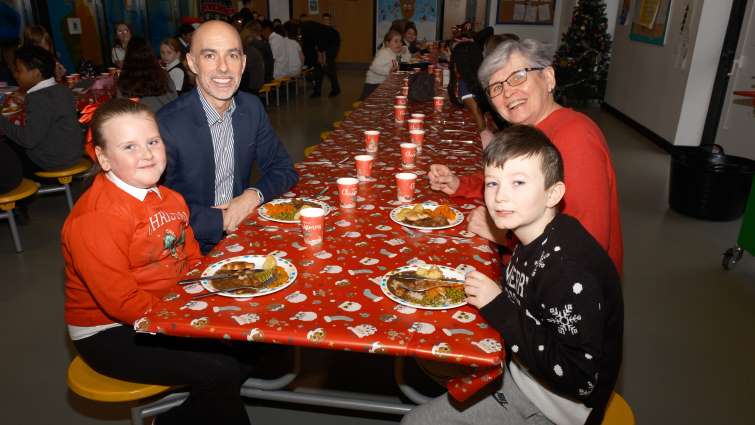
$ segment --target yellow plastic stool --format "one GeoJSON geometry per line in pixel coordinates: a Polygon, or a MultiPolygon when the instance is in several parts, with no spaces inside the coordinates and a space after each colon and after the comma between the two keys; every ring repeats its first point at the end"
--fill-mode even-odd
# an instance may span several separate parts
{"type": "Polygon", "coordinates": [[[346,110],[348,111],[344,111],[343,115],[345,119],[346,118],[349,117],[353,111],[351,110],[346,110]]]}
{"type": "MultiPolygon", "coordinates": [[[[67,382],[71,391],[87,399],[105,402],[122,402],[142,400],[168,391],[172,388],[167,386],[144,384],[124,381],[108,377],[93,370],[78,356],[69,365],[67,376],[67,382]]],[[[185,399],[186,393],[175,393],[149,406],[153,410],[152,414],[160,413],[178,405],[185,399]]],[[[141,424],[144,417],[143,408],[135,407],[132,411],[132,423],[141,424]]]]}
{"type": "Polygon", "coordinates": [[[601,425],[635,425],[635,417],[629,405],[618,393],[614,392],[609,400],[603,420],[601,425]]]}
{"type": "Polygon", "coordinates": [[[13,213],[16,201],[29,197],[38,191],[38,185],[30,179],[22,179],[21,183],[15,188],[8,192],[0,194],[0,215],[0,219],[4,218],[8,219],[15,250],[19,254],[23,249],[15,220],[13,213]]]}
{"type": "Polygon", "coordinates": [[[60,184],[59,186],[49,186],[41,187],[38,192],[42,194],[52,193],[61,191],[65,192],[69,210],[73,209],[73,201],[70,189],[70,184],[74,176],[87,172],[92,167],[92,163],[88,158],[83,158],[77,163],[70,167],[56,170],[42,171],[36,172],[35,175],[42,178],[53,179],[57,179],[60,184]]]}
{"type": "Polygon", "coordinates": [[[324,131],[320,133],[320,138],[323,142],[324,141],[329,138],[330,134],[330,132],[328,131],[324,131]]]}
{"type": "Polygon", "coordinates": [[[305,148],[304,147],[303,153],[305,158],[309,157],[315,150],[317,147],[317,145],[312,145],[305,148]]]}
{"type": "Polygon", "coordinates": [[[342,121],[334,121],[332,125],[334,129],[340,128],[342,124],[342,121]]]}
{"type": "MultiPolygon", "coordinates": [[[[274,89],[275,89],[276,93],[276,106],[280,106],[280,88],[281,82],[277,80],[274,80],[270,82],[263,85],[263,89],[267,87],[267,91],[274,89]]],[[[266,101],[268,100],[267,93],[266,95],[266,101]]],[[[262,90],[259,91],[262,92],[262,90]]]]}
{"type": "Polygon", "coordinates": [[[360,107],[361,106],[363,102],[361,101],[356,101],[352,103],[352,108],[356,109],[360,107]]]}

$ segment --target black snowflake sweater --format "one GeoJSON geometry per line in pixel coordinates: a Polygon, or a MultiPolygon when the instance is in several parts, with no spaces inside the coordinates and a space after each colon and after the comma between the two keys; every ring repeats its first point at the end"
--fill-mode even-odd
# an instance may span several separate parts
{"type": "Polygon", "coordinates": [[[502,293],[480,311],[485,319],[500,332],[509,354],[541,385],[560,396],[583,403],[592,409],[586,424],[600,424],[609,398],[615,385],[621,361],[623,326],[623,305],[619,277],[611,259],[579,222],[571,216],[559,214],[549,224],[542,235],[527,245],[517,245],[506,269],[502,293]]]}

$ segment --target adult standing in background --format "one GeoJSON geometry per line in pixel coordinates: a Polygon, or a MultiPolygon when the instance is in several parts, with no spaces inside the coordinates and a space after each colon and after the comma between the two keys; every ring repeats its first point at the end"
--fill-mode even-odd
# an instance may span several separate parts
{"type": "Polygon", "coordinates": [[[336,60],[340,46],[340,34],[332,25],[332,16],[326,12],[323,16],[323,22],[316,34],[316,38],[317,60],[314,65],[314,91],[311,97],[316,98],[321,96],[323,75],[327,76],[330,82],[331,90],[328,97],[337,96],[341,92],[337,77],[336,60]]]}
{"type": "Polygon", "coordinates": [[[251,9],[252,4],[252,0],[242,0],[242,7],[238,13],[241,17],[243,21],[243,25],[254,19],[254,15],[251,9]]]}
{"type": "Polygon", "coordinates": [[[298,180],[291,159],[275,133],[263,106],[257,97],[244,92],[237,92],[246,61],[240,36],[232,26],[222,21],[209,21],[200,26],[194,35],[190,52],[187,56],[188,65],[196,75],[196,89],[168,104],[157,115],[160,132],[165,143],[168,160],[165,176],[165,185],[182,194],[191,210],[190,223],[203,252],[207,252],[223,238],[225,232],[231,232],[264,201],[273,199],[290,189],[298,180]],[[256,164],[262,178],[254,184],[250,182],[252,167],[256,164]]]}

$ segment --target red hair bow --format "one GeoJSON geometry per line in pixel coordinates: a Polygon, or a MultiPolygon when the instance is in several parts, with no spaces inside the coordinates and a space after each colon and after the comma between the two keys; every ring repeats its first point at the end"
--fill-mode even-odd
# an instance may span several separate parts
{"type": "Polygon", "coordinates": [[[88,126],[86,134],[85,139],[84,149],[87,155],[96,163],[97,161],[94,147],[92,130],[90,124],[93,118],[94,113],[103,102],[99,102],[90,104],[83,108],[81,112],[81,116],[79,119],[80,124],[88,126]]]}

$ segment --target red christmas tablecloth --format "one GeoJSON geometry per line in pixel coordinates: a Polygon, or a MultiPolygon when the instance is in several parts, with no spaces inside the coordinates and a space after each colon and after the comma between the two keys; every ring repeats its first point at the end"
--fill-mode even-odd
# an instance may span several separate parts
{"type": "MultiPolygon", "coordinates": [[[[75,97],[75,107],[80,114],[84,108],[91,104],[105,102],[114,96],[114,83],[112,77],[102,77],[97,77],[97,79],[90,89],[74,93],[75,97]]],[[[14,124],[20,126],[24,125],[25,121],[25,115],[23,105],[21,105],[17,112],[11,113],[2,113],[14,124]]],[[[11,97],[7,96],[2,106],[7,107],[11,101],[11,97]]]]}
{"type": "MultiPolygon", "coordinates": [[[[163,303],[135,323],[135,329],[144,332],[184,336],[232,339],[433,359],[477,367],[475,374],[452,381],[447,388],[454,397],[462,401],[500,374],[504,355],[498,333],[487,325],[473,306],[444,310],[421,310],[397,304],[384,295],[378,283],[379,278],[395,268],[409,264],[440,264],[462,271],[477,269],[494,278],[500,277],[500,266],[495,248],[486,241],[466,232],[464,223],[449,229],[411,235],[389,218],[390,211],[398,205],[394,174],[402,171],[399,143],[409,140],[407,125],[395,123],[393,117],[394,96],[399,92],[403,75],[397,74],[390,78],[319,145],[314,153],[296,166],[301,182],[283,197],[306,196],[326,202],[334,209],[326,216],[324,243],[310,248],[303,241],[299,225],[266,221],[255,214],[247,219],[236,232],[227,236],[190,275],[196,276],[209,265],[220,260],[246,254],[271,254],[290,260],[298,270],[296,281],[284,290],[261,297],[240,299],[217,296],[191,301],[192,295],[206,292],[201,285],[177,286],[163,297],[163,303]],[[381,134],[372,175],[375,181],[359,184],[357,208],[351,210],[338,208],[337,178],[355,175],[354,155],[364,153],[363,130],[380,130],[381,134]]],[[[480,148],[471,115],[447,105],[441,113],[435,113],[432,102],[418,106],[409,105],[408,111],[426,113],[424,150],[417,157],[417,169],[416,200],[450,203],[465,214],[478,205],[452,199],[430,189],[425,174],[433,162],[447,163],[460,174],[476,171],[480,168],[480,148]]]]}

